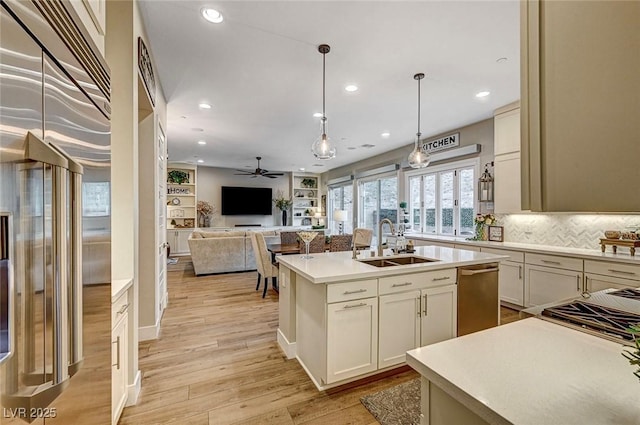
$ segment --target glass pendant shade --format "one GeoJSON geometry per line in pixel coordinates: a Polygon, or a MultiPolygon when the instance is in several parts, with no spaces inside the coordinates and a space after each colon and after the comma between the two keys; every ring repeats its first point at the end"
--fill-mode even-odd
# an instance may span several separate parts
{"type": "Polygon", "coordinates": [[[330,139],[326,133],[326,118],[324,117],[320,120],[322,120],[322,128],[320,137],[313,142],[311,149],[316,159],[327,160],[334,158],[336,155],[336,147],[332,143],[330,139]]]}
{"type": "Polygon", "coordinates": [[[408,162],[411,168],[424,168],[428,166],[430,162],[430,155],[422,150],[420,144],[420,132],[416,136],[414,150],[410,154],[408,158],[408,162]]]}

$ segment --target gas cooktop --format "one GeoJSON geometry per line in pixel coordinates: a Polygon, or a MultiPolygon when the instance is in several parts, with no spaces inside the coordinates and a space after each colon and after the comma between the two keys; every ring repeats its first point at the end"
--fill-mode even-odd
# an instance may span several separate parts
{"type": "Polygon", "coordinates": [[[635,289],[606,290],[593,293],[589,298],[547,307],[542,311],[541,318],[582,331],[622,343],[628,345],[633,345],[634,336],[629,330],[630,325],[640,325],[640,289],[635,289]]]}

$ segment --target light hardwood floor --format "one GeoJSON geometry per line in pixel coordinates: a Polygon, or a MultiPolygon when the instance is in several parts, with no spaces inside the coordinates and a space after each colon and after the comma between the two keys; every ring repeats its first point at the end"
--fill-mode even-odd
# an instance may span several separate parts
{"type": "Polygon", "coordinates": [[[318,392],[296,360],[287,360],[276,344],[278,295],[270,289],[266,298],[261,298],[262,291],[255,291],[257,273],[253,272],[195,277],[188,257],[181,257],[179,263],[168,270],[169,305],[163,316],[160,339],[140,343],[140,368],[143,373],[142,390],[138,405],[126,408],[119,424],[173,424],[177,425],[268,424],[280,425],[289,424],[378,424],[359,401],[360,397],[402,383],[419,375],[406,367],[394,375],[364,382],[356,386],[318,392]]]}

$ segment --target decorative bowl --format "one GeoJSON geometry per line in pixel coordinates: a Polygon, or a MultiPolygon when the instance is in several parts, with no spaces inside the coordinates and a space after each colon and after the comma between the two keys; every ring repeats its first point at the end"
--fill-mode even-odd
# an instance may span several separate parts
{"type": "Polygon", "coordinates": [[[621,232],[619,231],[615,231],[609,230],[604,232],[605,237],[609,239],[619,239],[621,235],[621,232]]]}

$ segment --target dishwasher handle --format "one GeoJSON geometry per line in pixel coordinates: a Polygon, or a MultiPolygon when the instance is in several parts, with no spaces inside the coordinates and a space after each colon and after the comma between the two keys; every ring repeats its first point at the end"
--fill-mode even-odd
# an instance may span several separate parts
{"type": "Polygon", "coordinates": [[[460,274],[464,276],[471,276],[479,274],[487,273],[492,272],[496,272],[499,270],[496,266],[495,268],[490,268],[477,270],[459,269],[460,274]]]}

